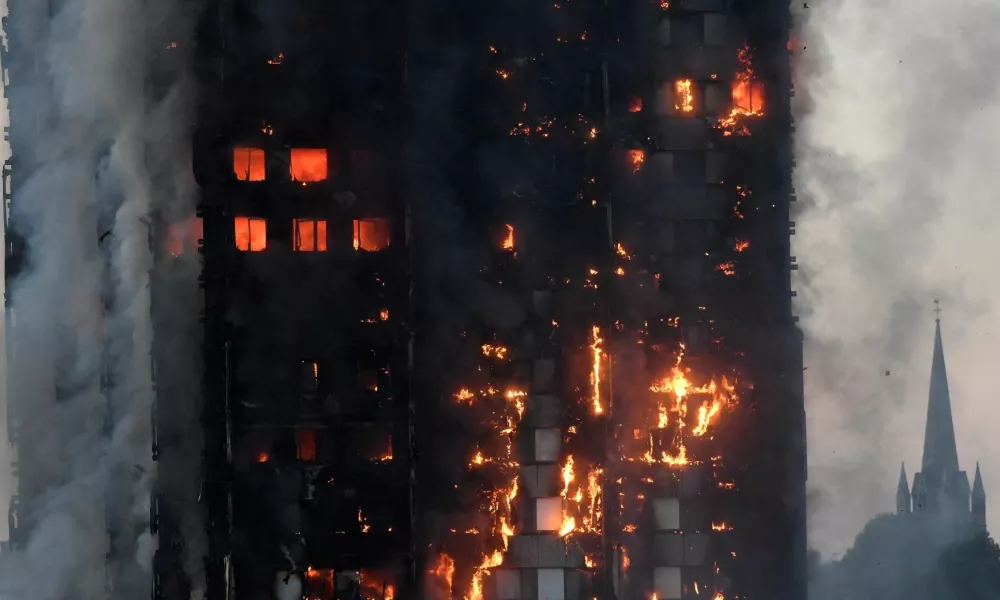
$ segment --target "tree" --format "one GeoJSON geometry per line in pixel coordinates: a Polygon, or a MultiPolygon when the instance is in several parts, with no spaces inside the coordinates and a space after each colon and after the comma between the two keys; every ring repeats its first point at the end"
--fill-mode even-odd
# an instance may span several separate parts
{"type": "Polygon", "coordinates": [[[995,600],[1000,597],[1000,547],[987,533],[983,532],[966,541],[957,543],[949,547],[941,554],[936,572],[931,574],[931,585],[938,600],[995,600]]]}
{"type": "Polygon", "coordinates": [[[882,515],[872,519],[858,535],[853,546],[841,560],[810,568],[810,600],[1000,600],[1000,547],[985,533],[969,537],[964,527],[946,519],[928,519],[918,515],[905,514],[901,515],[882,515]]]}

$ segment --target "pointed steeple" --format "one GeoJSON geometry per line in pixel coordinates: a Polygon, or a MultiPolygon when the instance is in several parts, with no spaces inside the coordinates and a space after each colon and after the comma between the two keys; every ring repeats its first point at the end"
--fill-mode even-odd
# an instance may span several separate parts
{"type": "Polygon", "coordinates": [[[971,493],[971,511],[974,523],[981,529],[985,529],[986,525],[986,495],[979,466],[978,461],[977,463],[972,492],[971,493]]]}
{"type": "Polygon", "coordinates": [[[911,502],[910,495],[905,468],[905,464],[901,464],[901,468],[897,490],[896,503],[896,509],[899,514],[907,513],[911,512],[911,502]]]}
{"type": "Polygon", "coordinates": [[[985,491],[980,470],[979,464],[977,461],[972,492],[972,498],[981,498],[985,501],[985,491]]]}
{"type": "Polygon", "coordinates": [[[931,373],[927,416],[922,463],[922,471],[926,474],[934,473],[938,474],[951,473],[959,470],[957,450],[940,328],[940,321],[938,317],[936,324],[931,373]]]}

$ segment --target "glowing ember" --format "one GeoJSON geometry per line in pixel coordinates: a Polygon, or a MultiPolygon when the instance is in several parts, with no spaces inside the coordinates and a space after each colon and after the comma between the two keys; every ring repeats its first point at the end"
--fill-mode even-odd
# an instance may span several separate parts
{"type": "Polygon", "coordinates": [[[472,403],[475,397],[475,396],[468,388],[462,388],[454,395],[457,400],[464,402],[472,403]]]}
{"type": "Polygon", "coordinates": [[[628,533],[632,533],[636,531],[637,530],[637,526],[633,524],[627,524],[623,527],[622,531],[628,533]]]}
{"type": "Polygon", "coordinates": [[[514,250],[515,239],[514,238],[514,228],[511,224],[506,224],[507,233],[502,243],[502,248],[505,250],[514,250]]]}
{"type": "Polygon", "coordinates": [[[686,113],[691,113],[694,109],[694,99],[691,79],[677,80],[674,85],[675,99],[675,110],[686,113]]]}
{"type": "Polygon", "coordinates": [[[594,413],[598,415],[602,414],[604,410],[601,404],[601,358],[602,352],[601,345],[603,341],[600,335],[600,330],[598,326],[592,326],[592,333],[593,340],[591,345],[592,353],[592,369],[590,377],[592,388],[592,400],[594,413]]]}
{"type": "Polygon", "coordinates": [[[660,8],[664,10],[668,9],[670,5],[669,0],[659,0],[660,8]]]}
{"type": "Polygon", "coordinates": [[[264,463],[268,462],[269,458],[269,456],[267,452],[260,452],[257,457],[257,462],[260,463],[264,463]]]}
{"type": "Polygon", "coordinates": [[[736,252],[742,252],[746,250],[749,246],[749,241],[741,239],[737,239],[735,243],[734,248],[736,252]]]}
{"type": "Polygon", "coordinates": [[[637,173],[640,170],[646,159],[645,151],[636,149],[633,149],[628,151],[631,164],[632,164],[633,174],[637,173]]]}
{"type": "Polygon", "coordinates": [[[380,315],[379,313],[380,320],[385,321],[389,320],[389,312],[387,308],[384,308],[380,310],[380,315]]]}
{"type": "Polygon", "coordinates": [[[618,276],[624,276],[625,272],[624,268],[619,266],[615,270],[615,274],[618,276]]]}
{"type": "Polygon", "coordinates": [[[721,272],[727,276],[732,276],[736,274],[735,267],[735,263],[728,261],[719,264],[715,268],[715,270],[721,272]]]}
{"type": "Polygon", "coordinates": [[[283,61],[284,57],[283,53],[279,53],[273,58],[268,60],[266,64],[273,65],[281,65],[283,61]]]}
{"type": "Polygon", "coordinates": [[[511,72],[506,70],[501,69],[497,69],[496,72],[501,78],[506,80],[507,79],[511,76],[511,72]]]}
{"type": "Polygon", "coordinates": [[[492,357],[502,360],[506,357],[508,350],[506,347],[498,345],[484,344],[482,347],[482,351],[485,356],[492,357]]]}
{"type": "Polygon", "coordinates": [[[631,101],[628,109],[630,113],[638,113],[642,111],[643,107],[643,100],[641,96],[634,96],[631,101]]]}
{"type": "Polygon", "coordinates": [[[626,260],[631,260],[631,256],[620,242],[615,244],[615,250],[618,255],[626,260]]]}

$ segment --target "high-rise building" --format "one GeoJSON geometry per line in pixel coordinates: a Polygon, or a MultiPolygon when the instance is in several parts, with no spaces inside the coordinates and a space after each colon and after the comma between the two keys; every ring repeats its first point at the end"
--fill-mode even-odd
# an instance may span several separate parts
{"type": "MultiPolygon", "coordinates": [[[[466,2],[215,0],[191,4],[197,25],[189,43],[166,40],[157,63],[189,57],[195,116],[175,123],[191,139],[191,164],[198,187],[197,215],[152,213],[155,396],[153,446],[158,464],[149,523],[158,540],[152,595],[169,600],[204,593],[208,599],[455,598],[489,600],[805,598],[805,446],[801,337],[791,310],[791,129],[788,2],[736,0],[585,0],[466,2]],[[201,326],[179,332],[165,302],[201,316],[201,326]],[[202,301],[178,300],[177,286],[198,281],[202,301]],[[166,342],[179,336],[197,342],[199,355],[166,342]]],[[[28,105],[12,106],[12,120],[33,114],[28,105]]],[[[10,51],[30,53],[24,40],[10,51]]]]}
{"type": "Polygon", "coordinates": [[[936,322],[921,470],[914,475],[912,492],[909,487],[904,465],[901,468],[896,500],[897,513],[904,514],[912,513],[921,518],[949,523],[960,533],[971,525],[980,530],[986,529],[986,495],[978,463],[971,489],[966,471],[960,470],[939,318],[936,322]]]}

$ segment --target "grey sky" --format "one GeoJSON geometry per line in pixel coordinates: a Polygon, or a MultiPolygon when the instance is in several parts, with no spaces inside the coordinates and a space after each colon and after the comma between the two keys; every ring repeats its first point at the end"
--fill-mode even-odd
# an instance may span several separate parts
{"type": "Polygon", "coordinates": [[[989,460],[1000,441],[992,442],[998,414],[995,369],[1000,355],[1000,315],[994,307],[1000,286],[995,267],[1000,221],[993,171],[1000,162],[1000,73],[993,64],[1000,52],[1000,4],[984,0],[816,0],[806,9],[793,2],[802,24],[797,36],[798,167],[795,181],[801,204],[793,246],[802,269],[797,280],[798,308],[806,334],[806,388],[809,432],[811,545],[828,555],[844,551],[865,521],[877,513],[891,511],[900,462],[906,461],[909,475],[919,468],[933,337],[933,298],[942,299],[943,336],[961,465],[971,476],[979,459],[988,493],[988,520],[996,525],[1000,501],[1000,461],[989,460]]]}

